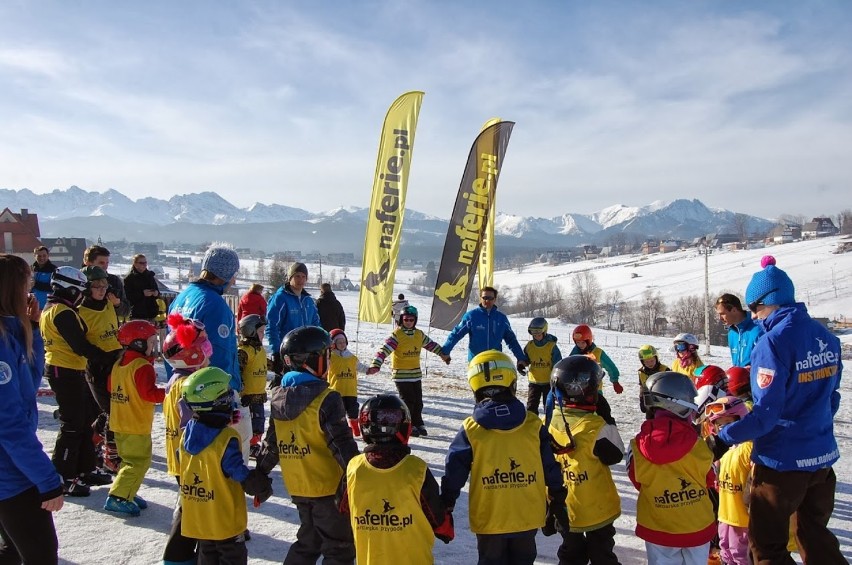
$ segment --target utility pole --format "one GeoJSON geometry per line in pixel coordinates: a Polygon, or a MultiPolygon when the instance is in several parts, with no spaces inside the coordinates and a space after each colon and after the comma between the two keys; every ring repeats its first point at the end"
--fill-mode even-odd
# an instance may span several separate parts
{"type": "Polygon", "coordinates": [[[705,286],[705,293],[704,302],[705,320],[704,329],[706,346],[705,349],[705,355],[709,357],[711,352],[710,343],[710,321],[711,313],[709,287],[709,258],[710,248],[705,238],[703,249],[704,254],[705,286]]]}
{"type": "Polygon", "coordinates": [[[177,258],[177,270],[178,270],[177,274],[178,290],[182,290],[182,284],[181,263],[181,258],[179,255],[177,258]]]}

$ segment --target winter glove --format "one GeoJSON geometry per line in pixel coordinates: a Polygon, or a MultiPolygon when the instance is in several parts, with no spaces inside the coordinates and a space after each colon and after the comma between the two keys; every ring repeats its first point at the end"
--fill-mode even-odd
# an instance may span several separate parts
{"type": "Polygon", "coordinates": [[[569,527],[567,508],[565,503],[567,496],[567,489],[563,487],[557,488],[548,488],[548,495],[549,499],[548,503],[545,524],[542,528],[542,532],[545,536],[549,536],[559,532],[568,533],[569,527]]]}
{"type": "Polygon", "coordinates": [[[612,383],[613,388],[617,395],[618,394],[622,394],[624,390],[623,386],[617,381],[616,381],[612,383]]]}
{"type": "Polygon", "coordinates": [[[567,507],[564,502],[560,503],[556,503],[555,501],[551,501],[549,508],[549,512],[553,517],[553,521],[555,524],[555,528],[557,532],[565,534],[569,533],[570,529],[569,519],[567,511],[567,507]]]}
{"type": "Polygon", "coordinates": [[[526,365],[522,362],[518,361],[516,366],[518,373],[522,375],[526,375],[526,365]]]}
{"type": "Polygon", "coordinates": [[[705,442],[713,454],[714,460],[719,460],[728,450],[731,447],[716,435],[710,435],[705,438],[705,442]]]}
{"type": "Polygon", "coordinates": [[[273,353],[272,370],[276,375],[281,375],[284,371],[284,364],[280,352],[273,353]]]}
{"type": "Polygon", "coordinates": [[[271,478],[257,469],[251,469],[246,479],[241,483],[245,493],[255,498],[256,505],[265,501],[273,494],[271,478]]]}
{"type": "Polygon", "coordinates": [[[380,368],[375,366],[371,366],[366,370],[366,374],[369,375],[373,375],[379,372],[380,368]]]}
{"type": "Polygon", "coordinates": [[[454,539],[454,519],[451,511],[447,510],[445,514],[445,519],[441,525],[434,529],[434,533],[437,538],[447,544],[454,539]]]}

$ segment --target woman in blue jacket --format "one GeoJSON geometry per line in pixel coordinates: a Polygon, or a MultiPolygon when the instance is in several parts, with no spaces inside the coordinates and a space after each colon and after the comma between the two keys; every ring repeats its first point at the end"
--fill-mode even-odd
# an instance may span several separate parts
{"type": "Polygon", "coordinates": [[[0,477],[0,536],[4,545],[0,548],[0,561],[47,564],[58,563],[58,542],[51,512],[59,510],[63,506],[62,481],[36,435],[38,416],[36,396],[44,366],[44,347],[37,324],[41,311],[34,296],[28,293],[31,269],[23,259],[9,254],[0,254],[0,286],[4,291],[0,296],[0,477]]]}

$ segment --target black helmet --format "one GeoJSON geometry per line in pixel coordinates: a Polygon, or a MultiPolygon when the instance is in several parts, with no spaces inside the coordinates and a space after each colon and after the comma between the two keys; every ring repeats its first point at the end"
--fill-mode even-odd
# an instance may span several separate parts
{"type": "Polygon", "coordinates": [[[407,445],[412,427],[410,412],[406,405],[398,396],[389,394],[381,394],[366,400],[359,411],[359,425],[363,439],[368,444],[397,442],[407,445]]]}
{"type": "Polygon", "coordinates": [[[409,305],[403,308],[401,312],[397,321],[398,325],[401,326],[403,325],[402,320],[404,316],[414,316],[415,320],[415,324],[417,323],[418,315],[418,311],[416,307],[409,305]]]}
{"type": "Polygon", "coordinates": [[[589,406],[597,404],[599,386],[602,378],[602,371],[598,363],[586,355],[572,355],[560,360],[553,368],[551,374],[551,382],[558,399],[565,405],[579,405],[589,406]]]}
{"type": "Polygon", "coordinates": [[[242,337],[247,339],[256,338],[260,338],[257,332],[259,327],[267,325],[266,317],[256,314],[251,314],[243,317],[239,322],[239,332],[242,337]]]}
{"type": "Polygon", "coordinates": [[[281,344],[280,353],[290,367],[294,370],[306,369],[317,377],[323,377],[327,374],[328,365],[327,361],[328,351],[331,344],[330,336],[323,328],[314,326],[303,326],[287,333],[281,344]]]}

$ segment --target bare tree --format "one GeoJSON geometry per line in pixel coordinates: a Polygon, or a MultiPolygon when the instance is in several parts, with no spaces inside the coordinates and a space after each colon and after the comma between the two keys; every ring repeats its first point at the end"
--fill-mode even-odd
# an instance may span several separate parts
{"type": "Polygon", "coordinates": [[[698,335],[703,332],[704,320],[704,301],[702,296],[691,295],[679,298],[669,310],[670,318],[670,322],[673,323],[679,332],[685,332],[698,335]]]}
{"type": "Polygon", "coordinates": [[[734,231],[740,242],[747,242],[749,234],[748,233],[749,218],[746,214],[738,213],[734,215],[732,223],[734,231]]]}
{"type": "Polygon", "coordinates": [[[852,209],[845,209],[838,214],[838,230],[841,235],[847,235],[852,234],[852,209]]]}
{"type": "Polygon", "coordinates": [[[619,290],[616,290],[605,293],[603,305],[607,329],[614,329],[613,324],[615,320],[622,301],[622,296],[619,290]]]}
{"type": "Polygon", "coordinates": [[[287,282],[288,278],[287,275],[289,266],[277,258],[274,258],[269,268],[269,286],[275,290],[287,282]]]}
{"type": "Polygon", "coordinates": [[[779,218],[779,222],[785,224],[795,224],[800,226],[804,225],[807,221],[807,217],[802,214],[782,214],[779,218]]]}
{"type": "Polygon", "coordinates": [[[256,265],[255,278],[259,283],[264,284],[267,282],[268,272],[265,262],[265,258],[258,258],[256,265]]]}
{"type": "Polygon", "coordinates": [[[585,271],[576,274],[571,278],[572,284],[571,299],[578,318],[577,321],[581,323],[594,324],[594,315],[601,297],[601,288],[596,276],[592,271],[585,271]]]}
{"type": "Polygon", "coordinates": [[[665,315],[666,307],[665,303],[659,291],[648,289],[643,293],[641,301],[635,310],[635,317],[637,324],[635,331],[649,335],[653,334],[656,326],[656,319],[665,315]]]}

